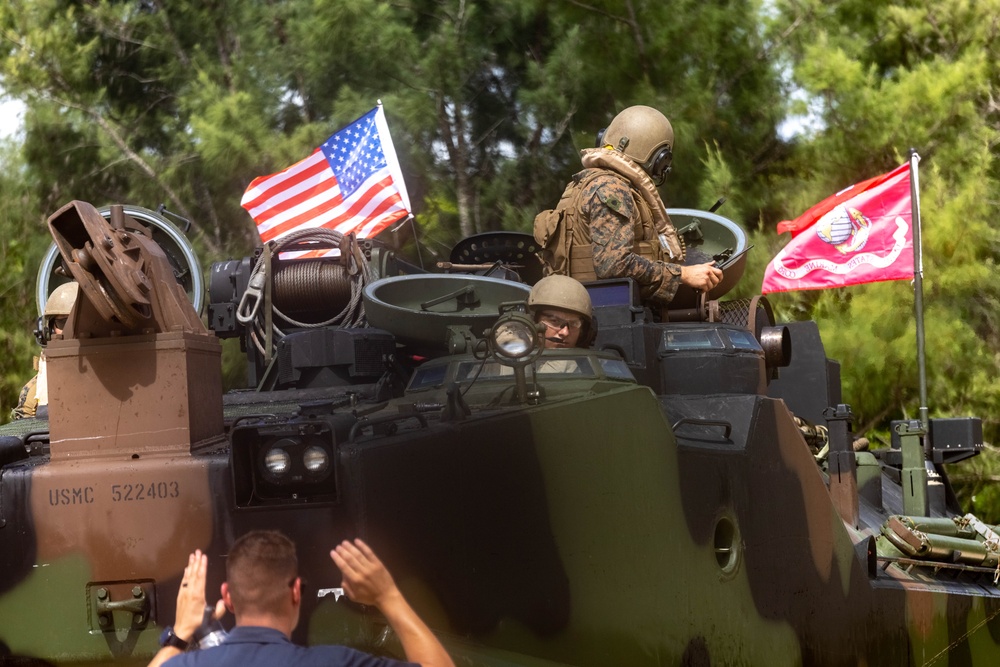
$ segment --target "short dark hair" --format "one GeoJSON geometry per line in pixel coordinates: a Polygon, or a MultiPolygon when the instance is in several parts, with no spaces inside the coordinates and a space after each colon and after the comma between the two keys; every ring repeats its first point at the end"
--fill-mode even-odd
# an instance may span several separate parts
{"type": "Polygon", "coordinates": [[[227,581],[234,609],[237,613],[273,611],[287,593],[287,588],[293,584],[299,573],[295,544],[281,532],[272,530],[254,530],[243,535],[231,547],[226,565],[227,581]]]}

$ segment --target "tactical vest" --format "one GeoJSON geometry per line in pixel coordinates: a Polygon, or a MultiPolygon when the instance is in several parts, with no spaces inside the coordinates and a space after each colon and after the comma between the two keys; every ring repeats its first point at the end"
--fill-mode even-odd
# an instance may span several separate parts
{"type": "MultiPolygon", "coordinates": [[[[597,280],[593,258],[593,244],[590,229],[582,215],[583,195],[590,181],[609,172],[599,169],[589,169],[577,174],[565,190],[556,208],[544,211],[537,215],[534,222],[534,239],[543,248],[538,254],[543,263],[545,275],[555,274],[568,275],[580,281],[597,280]]],[[[633,252],[652,261],[667,261],[653,224],[650,208],[632,187],[633,199],[639,214],[633,225],[634,240],[633,252]]]]}
{"type": "MultiPolygon", "coordinates": [[[[589,149],[583,152],[584,166],[592,167],[576,174],[566,188],[556,208],[540,212],[534,220],[534,238],[542,249],[537,253],[543,264],[545,275],[555,274],[568,275],[580,281],[597,280],[593,258],[593,242],[589,226],[583,218],[583,196],[589,184],[599,176],[611,174],[627,179],[638,216],[633,223],[634,253],[652,261],[683,262],[684,248],[665,212],[661,207],[662,229],[658,230],[647,197],[637,186],[636,181],[642,183],[649,180],[636,166],[612,152],[599,149],[589,149]]],[[[654,188],[650,182],[647,189],[654,188]]]]}

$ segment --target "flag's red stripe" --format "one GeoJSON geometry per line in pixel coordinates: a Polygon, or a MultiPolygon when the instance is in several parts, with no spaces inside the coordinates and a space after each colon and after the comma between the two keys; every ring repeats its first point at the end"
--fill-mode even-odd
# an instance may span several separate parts
{"type": "Polygon", "coordinates": [[[337,187],[336,180],[324,158],[322,162],[281,183],[269,186],[263,193],[249,204],[244,206],[259,225],[313,198],[324,194],[337,187]],[[300,187],[312,179],[318,182],[296,193],[292,191],[300,187]],[[324,180],[316,180],[325,176],[324,180]]]}
{"type": "MultiPolygon", "coordinates": [[[[396,221],[406,217],[409,213],[400,201],[398,205],[392,204],[389,211],[380,213],[375,225],[370,228],[363,238],[368,238],[377,234],[396,221]]],[[[330,249],[322,249],[303,252],[299,251],[288,255],[294,255],[294,259],[304,259],[337,256],[338,252],[330,249]]],[[[363,223],[350,227],[344,227],[337,230],[345,234],[353,232],[357,233],[361,228],[369,225],[373,221],[367,218],[363,223]]],[[[326,224],[322,228],[329,228],[326,224]]]]}
{"type": "Polygon", "coordinates": [[[375,236],[392,223],[409,215],[409,212],[402,200],[401,196],[397,194],[392,198],[399,201],[394,202],[392,209],[377,220],[368,219],[354,229],[355,233],[361,238],[369,238],[375,236]]]}
{"type": "Polygon", "coordinates": [[[268,215],[255,218],[258,228],[262,234],[268,234],[272,236],[279,233],[290,225],[301,224],[309,221],[344,204],[335,180],[331,179],[322,184],[304,191],[290,198],[281,204],[267,210],[268,215]]]}
{"type": "MultiPolygon", "coordinates": [[[[385,218],[381,220],[364,235],[364,238],[369,238],[376,235],[393,223],[409,215],[409,213],[404,207],[399,210],[391,212],[385,218]]],[[[294,259],[300,259],[319,258],[333,256],[337,256],[333,250],[325,249],[323,250],[314,250],[306,252],[301,255],[296,255],[294,259]]],[[[347,230],[340,230],[344,233],[356,232],[361,227],[365,226],[372,221],[367,220],[362,224],[357,226],[356,228],[347,230]]]]}
{"type": "Polygon", "coordinates": [[[391,177],[387,177],[364,191],[358,190],[347,203],[342,201],[339,196],[333,200],[323,202],[318,205],[276,225],[260,232],[263,240],[267,241],[285,234],[300,226],[329,227],[358,215],[371,200],[380,195],[383,190],[391,189],[391,177]],[[316,220],[327,214],[334,214],[329,220],[316,220]]]}
{"type": "Polygon", "coordinates": [[[362,218],[352,215],[342,216],[321,226],[334,229],[343,233],[355,232],[371,222],[389,213],[393,209],[401,204],[400,198],[397,193],[385,199],[374,209],[362,218]]]}
{"type": "MultiPolygon", "coordinates": [[[[318,206],[262,232],[261,237],[265,242],[289,232],[302,225],[311,221],[346,204],[348,208],[331,219],[315,226],[327,228],[332,228],[358,215],[370,201],[387,189],[393,189],[391,175],[386,177],[363,191],[356,191],[348,202],[340,201],[340,197],[318,206]]],[[[398,191],[386,200],[399,200],[398,191]]],[[[364,219],[372,217],[369,213],[364,219]]]]}
{"type": "MultiPolygon", "coordinates": [[[[257,226],[263,241],[268,241],[293,231],[297,228],[307,226],[312,221],[342,207],[344,203],[339,195],[331,199],[321,200],[315,205],[266,229],[261,229],[261,225],[257,226]]],[[[319,225],[311,225],[314,227],[319,225]]]]}
{"type": "MultiPolygon", "coordinates": [[[[296,193],[290,189],[282,193],[283,199],[273,196],[257,214],[253,216],[258,225],[265,224],[304,205],[308,205],[311,200],[318,200],[317,205],[333,199],[340,200],[339,188],[332,172],[327,171],[329,178],[305,187],[296,193]]],[[[305,184],[299,183],[295,186],[301,186],[305,184]]]]}
{"type": "Polygon", "coordinates": [[[258,208],[265,204],[267,200],[305,180],[318,174],[329,167],[325,157],[317,148],[310,156],[280,172],[254,179],[244,194],[241,206],[253,215],[258,208]],[[253,199],[247,199],[249,195],[253,195],[253,199]]]}

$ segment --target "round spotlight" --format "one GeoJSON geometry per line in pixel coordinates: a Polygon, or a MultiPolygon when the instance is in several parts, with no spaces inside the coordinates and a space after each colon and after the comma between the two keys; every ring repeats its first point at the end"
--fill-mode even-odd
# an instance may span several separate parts
{"type": "Polygon", "coordinates": [[[328,453],[324,448],[314,445],[305,450],[302,456],[303,464],[306,470],[312,474],[322,474],[329,468],[330,460],[328,453]]]}
{"type": "Polygon", "coordinates": [[[280,477],[288,473],[291,467],[291,458],[286,450],[278,446],[274,446],[267,451],[264,457],[264,466],[268,473],[276,477],[280,477]]]}
{"type": "Polygon", "coordinates": [[[511,320],[498,324],[492,331],[495,353],[509,359],[517,360],[528,356],[534,349],[536,334],[535,328],[526,322],[518,320],[511,320]]]}

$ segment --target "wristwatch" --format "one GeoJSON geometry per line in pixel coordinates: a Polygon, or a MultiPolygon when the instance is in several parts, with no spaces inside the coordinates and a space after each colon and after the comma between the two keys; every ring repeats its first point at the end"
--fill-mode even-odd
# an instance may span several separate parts
{"type": "Polygon", "coordinates": [[[162,631],[159,642],[161,647],[166,647],[168,646],[176,648],[182,651],[186,651],[189,646],[189,642],[182,639],[175,634],[172,626],[168,626],[162,631]]]}

